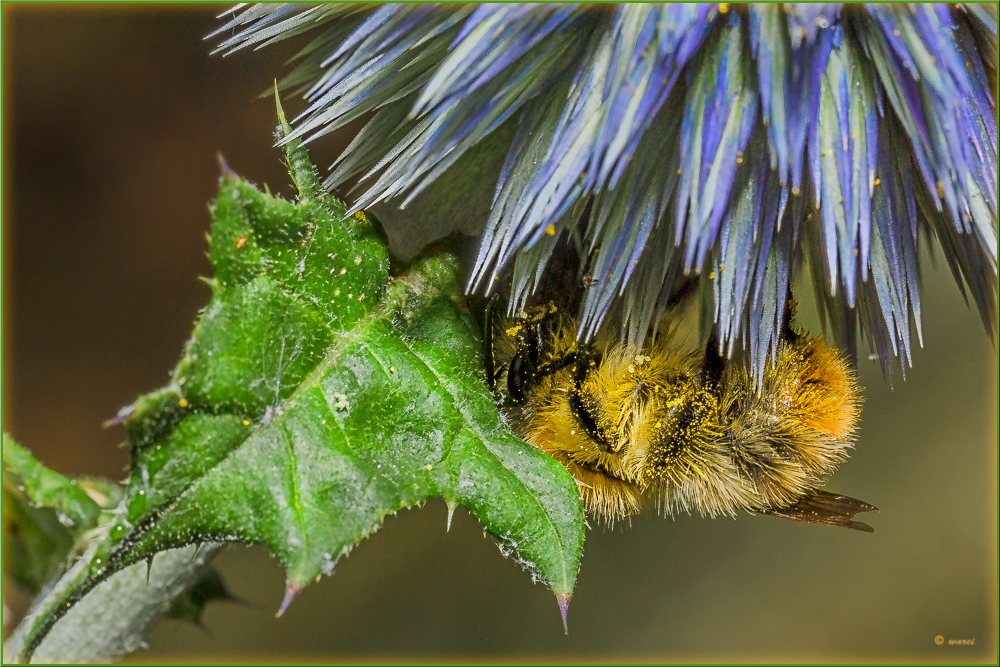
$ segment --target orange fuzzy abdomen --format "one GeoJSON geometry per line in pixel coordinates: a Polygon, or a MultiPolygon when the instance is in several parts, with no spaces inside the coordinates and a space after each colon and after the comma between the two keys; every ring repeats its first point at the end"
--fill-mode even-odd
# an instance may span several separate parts
{"type": "Polygon", "coordinates": [[[801,389],[797,394],[793,409],[794,414],[804,425],[820,434],[839,440],[852,438],[858,422],[860,398],[854,375],[840,355],[821,341],[815,339],[806,344],[803,354],[803,371],[801,377],[801,389]]]}
{"type": "Polygon", "coordinates": [[[724,379],[722,415],[731,470],[738,478],[740,492],[727,497],[718,495],[719,508],[706,508],[709,514],[715,511],[729,512],[739,508],[754,511],[789,505],[824,484],[826,478],[845,460],[852,445],[859,417],[860,398],[853,372],[837,351],[818,339],[801,339],[781,346],[774,363],[767,368],[761,385],[757,386],[743,368],[733,368],[724,379]]]}

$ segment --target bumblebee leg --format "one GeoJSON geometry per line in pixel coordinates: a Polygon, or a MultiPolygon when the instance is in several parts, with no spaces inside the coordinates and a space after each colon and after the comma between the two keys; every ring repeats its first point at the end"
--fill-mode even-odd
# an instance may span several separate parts
{"type": "Polygon", "coordinates": [[[558,310],[551,302],[547,307],[543,306],[538,309],[535,314],[524,319],[524,335],[523,342],[531,363],[537,367],[540,363],[543,354],[545,325],[558,310]]]}
{"type": "Polygon", "coordinates": [[[524,349],[528,359],[533,369],[537,368],[539,364],[543,345],[542,330],[542,321],[538,320],[530,323],[524,337],[524,349]]]}
{"type": "Polygon", "coordinates": [[[533,383],[542,378],[555,373],[576,362],[579,355],[574,351],[559,358],[537,366],[537,361],[539,354],[538,348],[529,344],[526,349],[518,352],[511,361],[508,367],[507,376],[508,394],[515,403],[522,401],[533,383]]]}
{"type": "Polygon", "coordinates": [[[797,304],[792,295],[791,287],[789,286],[786,296],[785,307],[783,313],[781,335],[781,339],[790,343],[794,343],[800,338],[800,334],[793,329],[792,325],[792,321],[796,314],[797,304]]]}
{"type": "Polygon", "coordinates": [[[551,360],[538,367],[536,374],[539,378],[556,373],[573,364],[577,361],[578,354],[575,350],[558,359],[551,360]]]}
{"type": "Polygon", "coordinates": [[[704,386],[717,386],[721,379],[728,361],[720,352],[718,325],[713,325],[709,334],[701,370],[701,381],[704,386]]]}
{"type": "Polygon", "coordinates": [[[516,404],[522,402],[526,397],[526,393],[530,385],[533,378],[533,366],[529,363],[526,353],[522,352],[518,352],[513,358],[510,363],[507,370],[507,385],[508,395],[511,401],[516,404]]]}
{"type": "Polygon", "coordinates": [[[525,397],[532,384],[540,378],[555,372],[572,363],[574,358],[573,353],[561,359],[541,364],[545,337],[545,325],[558,310],[551,304],[538,310],[534,315],[520,319],[518,338],[518,350],[507,368],[507,380],[508,394],[514,403],[520,403],[525,397]]]}
{"type": "Polygon", "coordinates": [[[599,365],[599,359],[595,360],[587,349],[576,355],[572,389],[569,396],[569,407],[581,428],[588,434],[600,450],[607,453],[611,452],[611,446],[601,433],[596,420],[585,404],[581,394],[581,389],[591,368],[599,365]]]}
{"type": "Polygon", "coordinates": [[[496,382],[501,372],[496,368],[494,352],[494,312],[499,295],[495,294],[488,300],[485,310],[484,316],[483,361],[488,386],[491,391],[495,389],[496,382]]]}

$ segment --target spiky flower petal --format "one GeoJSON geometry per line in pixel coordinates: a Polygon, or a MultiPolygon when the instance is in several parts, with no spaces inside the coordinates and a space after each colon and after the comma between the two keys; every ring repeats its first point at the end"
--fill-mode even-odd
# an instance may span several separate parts
{"type": "Polygon", "coordinates": [[[218,47],[226,52],[269,43],[323,26],[281,86],[302,92],[310,103],[289,139],[314,139],[370,112],[370,119],[335,164],[325,184],[330,188],[356,178],[364,185],[355,208],[391,201],[405,207],[477,143],[506,123],[516,124],[495,192],[469,288],[490,292],[502,270],[512,270],[512,309],[519,309],[535,289],[559,238],[574,238],[593,276],[582,304],[580,338],[587,340],[614,318],[628,339],[641,343],[684,277],[698,274],[713,297],[709,314],[729,355],[746,348],[757,378],[777,345],[791,279],[806,261],[827,323],[839,344],[853,351],[859,329],[890,374],[894,357],[911,362],[911,330],[920,336],[919,245],[937,237],[959,286],[975,300],[991,338],[995,337],[997,268],[997,138],[996,111],[997,25],[995,8],[986,5],[692,4],[598,6],[498,5],[239,6],[219,32],[239,30],[218,47]]]}

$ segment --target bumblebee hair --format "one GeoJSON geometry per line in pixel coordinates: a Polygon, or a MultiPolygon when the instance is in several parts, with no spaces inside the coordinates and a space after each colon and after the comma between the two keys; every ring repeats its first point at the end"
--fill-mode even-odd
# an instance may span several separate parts
{"type": "Polygon", "coordinates": [[[576,322],[550,305],[509,321],[502,328],[487,324],[486,355],[494,367],[497,401],[518,436],[559,460],[577,479],[587,511],[612,523],[652,507],[667,515],[693,511],[707,516],[734,515],[739,511],[759,512],[796,520],[870,530],[866,524],[852,521],[855,513],[875,509],[870,504],[820,490],[825,481],[847,457],[856,435],[861,399],[853,369],[837,351],[818,338],[794,332],[787,315],[784,336],[759,382],[742,364],[730,363],[720,354],[717,334],[713,331],[703,352],[684,352],[669,335],[642,349],[600,339],[584,350],[575,341],[576,322]]]}

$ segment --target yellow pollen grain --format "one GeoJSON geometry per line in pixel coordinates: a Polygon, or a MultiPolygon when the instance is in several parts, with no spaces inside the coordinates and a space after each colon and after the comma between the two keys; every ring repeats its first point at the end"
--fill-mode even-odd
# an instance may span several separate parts
{"type": "Polygon", "coordinates": [[[365,215],[362,211],[358,210],[354,215],[355,218],[363,222],[364,222],[368,221],[365,215]]]}
{"type": "Polygon", "coordinates": [[[881,181],[879,180],[881,179],[877,178],[875,179],[874,180],[873,185],[879,185],[881,181]]]}
{"type": "Polygon", "coordinates": [[[390,366],[389,370],[390,372],[391,373],[395,373],[396,368],[395,370],[394,366],[390,366]]]}
{"type": "Polygon", "coordinates": [[[937,181],[936,184],[939,197],[944,197],[944,194],[943,185],[941,181],[937,181]]]}
{"type": "Polygon", "coordinates": [[[248,426],[250,425],[250,421],[245,419],[241,422],[244,426],[248,426]]]}
{"type": "Polygon", "coordinates": [[[427,471],[431,471],[433,469],[433,465],[431,464],[429,464],[425,466],[425,468],[427,471]]]}
{"type": "Polygon", "coordinates": [[[554,236],[556,232],[555,225],[551,224],[546,228],[545,233],[550,236],[554,236]]]}
{"type": "Polygon", "coordinates": [[[245,244],[247,240],[245,236],[240,236],[236,241],[236,248],[238,249],[242,248],[245,244]]]}
{"type": "Polygon", "coordinates": [[[185,398],[181,398],[178,402],[179,407],[184,408],[188,407],[188,402],[185,398]]]}
{"type": "Polygon", "coordinates": [[[719,10],[720,14],[726,14],[729,10],[729,3],[720,3],[719,6],[719,10]]]}

